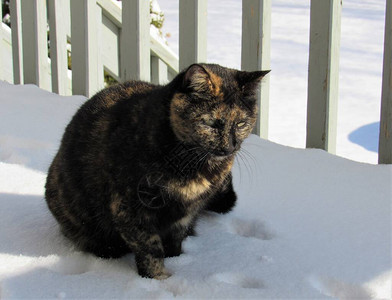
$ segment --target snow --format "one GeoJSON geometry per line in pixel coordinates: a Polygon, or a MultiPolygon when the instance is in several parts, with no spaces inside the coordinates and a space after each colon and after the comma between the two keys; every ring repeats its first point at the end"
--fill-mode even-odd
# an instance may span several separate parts
{"type": "Polygon", "coordinates": [[[32,85],[16,86],[0,82],[0,299],[33,298],[209,298],[330,298],[337,299],[360,298],[387,298],[391,296],[391,200],[392,166],[364,164],[337,157],[320,150],[307,150],[290,148],[251,136],[247,141],[234,166],[234,185],[239,197],[238,204],[232,213],[225,215],[205,213],[196,226],[197,236],[188,237],[184,243],[184,252],[180,257],[166,259],[165,264],[174,276],[162,281],[138,277],[132,253],[118,260],[104,260],[78,251],[60,234],[58,226],[46,206],[43,196],[46,171],[56,151],[65,126],[85,98],[80,96],[62,97],[42,90],[32,85]]]}
{"type": "MultiPolygon", "coordinates": [[[[246,142],[233,168],[234,184],[239,203],[229,215],[204,213],[196,226],[197,235],[184,240],[184,253],[178,257],[165,259],[165,265],[174,276],[162,281],[138,277],[133,254],[114,260],[104,260],[76,250],[59,232],[59,228],[47,207],[43,195],[47,168],[56,152],[65,127],[77,109],[86,99],[81,96],[63,97],[42,90],[33,85],[15,86],[0,81],[0,299],[43,298],[65,299],[86,298],[201,298],[392,299],[392,165],[374,165],[376,160],[381,80],[382,42],[385,2],[380,0],[345,1],[343,10],[340,94],[338,128],[338,154],[361,162],[356,162],[315,149],[298,149],[286,146],[304,147],[305,128],[309,1],[273,0],[270,137],[273,142],[251,136],[246,142]]],[[[238,68],[240,63],[241,1],[209,1],[208,60],[238,68]]],[[[172,33],[168,43],[175,48],[178,37],[175,27],[178,1],[159,0],[166,19],[164,31],[172,33]]]]}

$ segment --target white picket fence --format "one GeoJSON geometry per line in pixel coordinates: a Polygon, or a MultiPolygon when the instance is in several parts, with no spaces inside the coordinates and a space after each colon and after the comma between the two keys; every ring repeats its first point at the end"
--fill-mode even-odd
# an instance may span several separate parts
{"type": "MultiPolygon", "coordinates": [[[[10,0],[12,31],[3,23],[1,30],[2,38],[1,51],[12,52],[12,68],[7,60],[0,63],[0,78],[16,83],[34,83],[40,87],[63,95],[72,94],[92,95],[103,87],[104,70],[120,81],[137,79],[159,83],[165,83],[187,66],[196,62],[205,62],[207,57],[207,0],[179,0],[179,58],[163,43],[150,34],[150,0],[122,0],[122,9],[110,0],[10,0]],[[72,74],[67,68],[67,40],[72,46],[72,74]],[[48,59],[47,31],[49,25],[50,59],[48,59]]],[[[311,13],[308,90],[307,131],[306,146],[310,148],[322,148],[334,154],[336,145],[336,133],[340,32],[342,0],[311,0],[311,13]]],[[[242,0],[242,42],[241,69],[250,71],[270,68],[271,0],[242,0]]],[[[392,163],[392,0],[386,0],[386,14],[382,95],[382,107],[380,123],[379,163],[392,163]]],[[[268,125],[269,79],[267,74],[258,97],[261,112],[257,124],[256,133],[265,138],[268,138],[268,125]]]]}

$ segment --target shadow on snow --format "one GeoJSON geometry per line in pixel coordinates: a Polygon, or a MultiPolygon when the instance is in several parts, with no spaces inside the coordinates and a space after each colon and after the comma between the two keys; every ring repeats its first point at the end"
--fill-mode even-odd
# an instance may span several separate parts
{"type": "Polygon", "coordinates": [[[374,152],[378,152],[379,132],[379,128],[380,124],[379,122],[375,122],[375,123],[368,124],[361,127],[355,130],[349,134],[348,139],[352,142],[361,146],[367,150],[370,151],[374,152]]]}

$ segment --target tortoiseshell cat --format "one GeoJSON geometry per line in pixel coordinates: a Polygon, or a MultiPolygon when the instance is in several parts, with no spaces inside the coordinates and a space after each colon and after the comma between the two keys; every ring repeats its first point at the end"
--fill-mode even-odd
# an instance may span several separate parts
{"type": "Polygon", "coordinates": [[[229,212],[235,204],[236,196],[232,186],[231,166],[242,142],[250,133],[256,121],[257,110],[255,93],[259,82],[269,71],[244,72],[211,64],[194,64],[174,78],[168,85],[160,86],[138,81],[130,81],[104,89],[84,104],[75,115],[65,131],[60,148],[49,169],[45,195],[48,206],[60,225],[62,232],[81,249],[101,257],[119,257],[129,252],[134,252],[139,275],[163,280],[171,275],[164,269],[164,257],[180,255],[182,240],[193,231],[193,225],[201,210],[207,209],[221,213],[229,212]]]}

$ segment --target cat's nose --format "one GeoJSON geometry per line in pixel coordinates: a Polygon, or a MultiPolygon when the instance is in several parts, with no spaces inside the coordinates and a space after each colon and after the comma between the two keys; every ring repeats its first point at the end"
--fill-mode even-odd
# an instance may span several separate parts
{"type": "Polygon", "coordinates": [[[227,156],[231,154],[231,152],[227,149],[219,148],[221,149],[216,149],[213,151],[211,152],[216,156],[227,156]]]}
{"type": "Polygon", "coordinates": [[[232,154],[235,152],[237,144],[236,140],[230,136],[226,144],[225,145],[220,147],[214,151],[214,154],[218,156],[227,156],[232,154]]]}
{"type": "Polygon", "coordinates": [[[237,145],[237,142],[235,138],[234,139],[232,135],[230,135],[228,143],[227,151],[231,152],[230,153],[234,152],[237,145]]]}
{"type": "Polygon", "coordinates": [[[219,151],[216,153],[220,156],[226,156],[231,154],[233,152],[229,150],[221,150],[223,151],[219,151]]]}
{"type": "Polygon", "coordinates": [[[215,155],[220,156],[227,156],[233,154],[233,153],[235,150],[235,148],[233,147],[229,147],[227,148],[226,148],[214,151],[215,155]]]}

